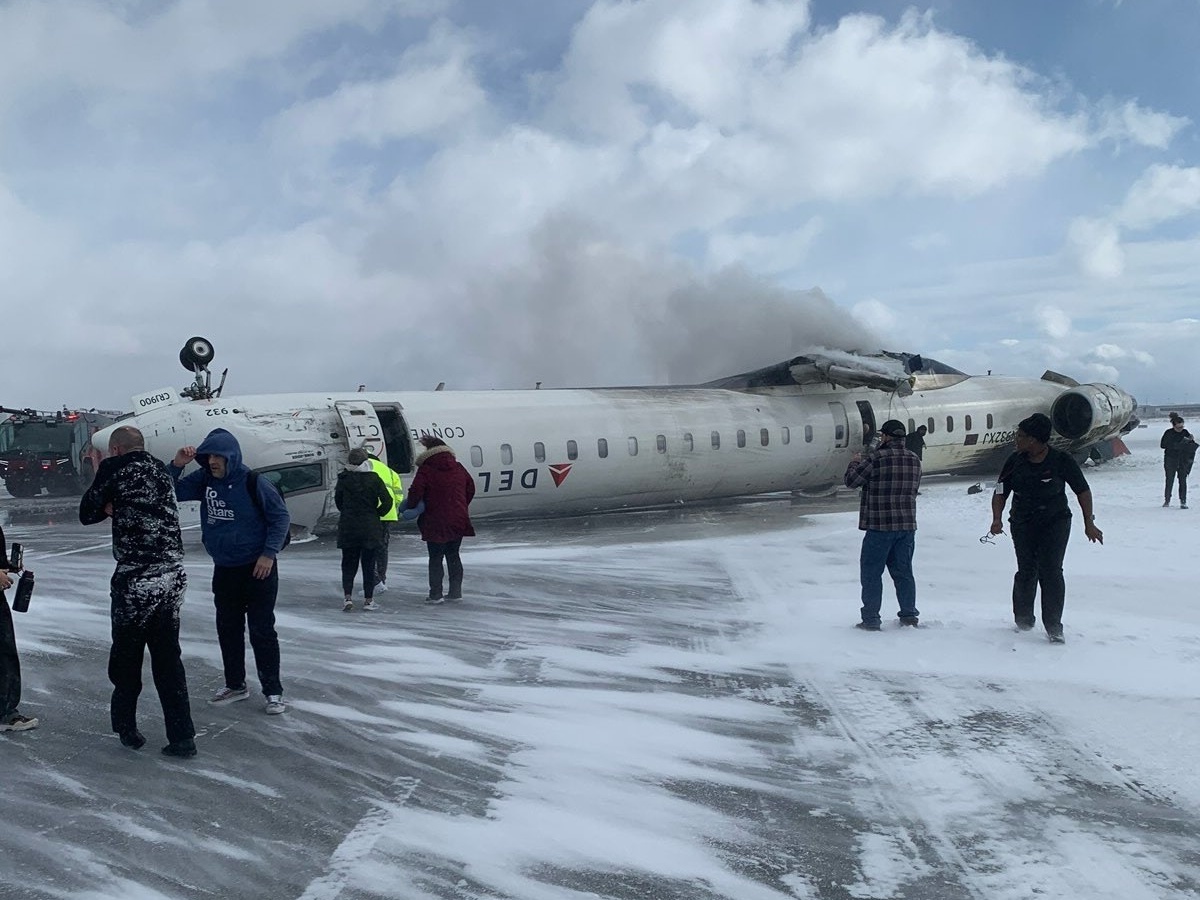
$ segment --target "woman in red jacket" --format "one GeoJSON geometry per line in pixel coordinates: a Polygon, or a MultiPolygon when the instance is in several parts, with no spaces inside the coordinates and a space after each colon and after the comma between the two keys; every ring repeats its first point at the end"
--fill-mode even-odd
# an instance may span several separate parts
{"type": "Polygon", "coordinates": [[[425,602],[439,605],[444,599],[461,600],[463,573],[460,550],[463,537],[475,535],[469,516],[468,508],[476,490],[472,476],[457,460],[451,448],[440,438],[424,436],[419,440],[426,449],[416,460],[419,469],[407,492],[406,507],[413,510],[424,501],[425,509],[418,519],[418,526],[427,545],[429,560],[429,594],[425,602]],[[449,574],[449,591],[443,598],[443,559],[449,574]]]}

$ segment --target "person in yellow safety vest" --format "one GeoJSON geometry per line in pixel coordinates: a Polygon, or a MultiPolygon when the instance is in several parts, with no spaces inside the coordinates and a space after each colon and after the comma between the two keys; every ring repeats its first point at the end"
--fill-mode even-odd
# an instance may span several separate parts
{"type": "Polygon", "coordinates": [[[386,464],[373,455],[369,455],[369,459],[372,469],[392,494],[393,503],[390,509],[380,517],[383,527],[383,542],[376,555],[375,586],[375,593],[387,591],[386,580],[390,534],[398,519],[398,513],[403,504],[404,493],[399,475],[386,464]]]}

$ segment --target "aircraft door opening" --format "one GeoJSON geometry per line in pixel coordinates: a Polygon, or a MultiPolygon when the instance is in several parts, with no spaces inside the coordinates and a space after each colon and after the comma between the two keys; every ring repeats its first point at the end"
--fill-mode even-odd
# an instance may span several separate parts
{"type": "Polygon", "coordinates": [[[381,426],[387,457],[382,457],[392,470],[400,474],[410,474],[413,469],[413,450],[409,435],[409,431],[399,406],[389,405],[376,405],[374,408],[381,426]]]}
{"type": "Polygon", "coordinates": [[[336,401],[334,406],[345,429],[348,449],[352,450],[361,447],[380,459],[386,462],[387,460],[383,429],[373,406],[366,401],[336,401]]]}
{"type": "Polygon", "coordinates": [[[856,402],[858,408],[862,419],[863,432],[862,439],[864,446],[868,444],[877,430],[877,426],[874,412],[870,401],[861,400],[856,402]]]}
{"type": "Polygon", "coordinates": [[[849,446],[849,424],[846,410],[843,404],[839,402],[829,402],[829,406],[833,422],[836,448],[845,448],[849,446]]]}

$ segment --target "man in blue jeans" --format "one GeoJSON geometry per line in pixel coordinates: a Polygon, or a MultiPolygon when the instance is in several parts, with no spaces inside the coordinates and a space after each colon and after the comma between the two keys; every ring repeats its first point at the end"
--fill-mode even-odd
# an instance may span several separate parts
{"type": "Polygon", "coordinates": [[[856,453],[844,474],[844,485],[853,488],[861,488],[859,529],[865,532],[860,553],[861,620],[855,627],[869,631],[879,631],[881,626],[882,576],[886,567],[895,585],[901,625],[918,626],[919,614],[916,604],[916,587],[912,569],[916,526],[916,498],[921,478],[921,460],[905,446],[906,429],[899,420],[889,420],[881,426],[871,449],[866,454],[856,453]]]}

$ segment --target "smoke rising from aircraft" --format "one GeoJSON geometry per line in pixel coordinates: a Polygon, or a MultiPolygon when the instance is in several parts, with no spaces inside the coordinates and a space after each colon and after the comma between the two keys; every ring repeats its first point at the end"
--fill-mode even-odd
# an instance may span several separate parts
{"type": "Polygon", "coordinates": [[[787,290],[770,284],[735,266],[707,274],[664,252],[639,252],[577,220],[558,218],[539,231],[532,240],[529,262],[487,284],[473,283],[459,323],[493,387],[525,387],[539,381],[548,387],[697,383],[774,364],[816,346],[845,350],[877,351],[882,346],[877,336],[818,289],[787,290]]]}

